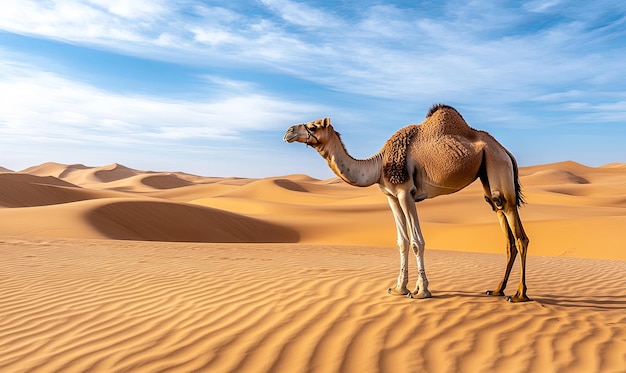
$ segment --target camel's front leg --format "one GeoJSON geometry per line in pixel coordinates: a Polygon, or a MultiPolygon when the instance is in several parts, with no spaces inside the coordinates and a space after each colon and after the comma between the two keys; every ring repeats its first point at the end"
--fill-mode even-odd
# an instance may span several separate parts
{"type": "Polygon", "coordinates": [[[408,281],[408,237],[406,231],[406,220],[397,198],[393,196],[388,196],[388,202],[392,211],[397,231],[397,243],[400,255],[400,272],[398,276],[396,286],[392,288],[387,289],[388,293],[392,295],[403,295],[411,294],[407,287],[408,281]]]}
{"type": "Polygon", "coordinates": [[[408,223],[408,228],[410,236],[411,247],[416,257],[418,270],[418,277],[415,290],[409,295],[413,298],[423,299],[424,298],[430,298],[432,295],[428,288],[428,280],[426,275],[424,259],[425,243],[420,227],[414,199],[408,194],[404,196],[399,196],[400,205],[405,214],[405,218],[408,223]]]}

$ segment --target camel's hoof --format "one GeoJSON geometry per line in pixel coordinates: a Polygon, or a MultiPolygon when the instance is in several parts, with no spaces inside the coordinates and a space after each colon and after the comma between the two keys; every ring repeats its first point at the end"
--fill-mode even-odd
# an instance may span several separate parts
{"type": "Polygon", "coordinates": [[[486,295],[489,296],[503,296],[505,295],[504,292],[500,291],[496,291],[488,290],[487,292],[486,290],[486,295]]]}
{"type": "Polygon", "coordinates": [[[392,288],[388,288],[387,290],[388,294],[395,296],[405,296],[411,293],[410,292],[407,288],[402,289],[402,288],[399,289],[396,287],[392,288]]]}
{"type": "Polygon", "coordinates": [[[506,298],[507,301],[513,303],[518,303],[531,301],[532,300],[525,295],[523,296],[514,295],[516,296],[510,296],[506,298]]]}
{"type": "Polygon", "coordinates": [[[431,291],[423,291],[425,292],[410,293],[406,296],[412,299],[422,299],[431,298],[432,296],[433,295],[429,292],[431,291]]]}

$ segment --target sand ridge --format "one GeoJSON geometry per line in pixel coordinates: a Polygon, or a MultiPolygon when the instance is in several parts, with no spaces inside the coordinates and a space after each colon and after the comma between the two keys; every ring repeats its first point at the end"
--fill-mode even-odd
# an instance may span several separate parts
{"type": "MultiPolygon", "coordinates": [[[[355,188],[335,179],[317,180],[302,174],[257,179],[205,177],[178,172],[141,171],[117,164],[97,167],[48,163],[18,172],[0,172],[0,349],[0,372],[95,371],[138,372],[170,371],[251,372],[392,372],[396,371],[469,372],[483,371],[626,372],[626,307],[624,229],[626,222],[626,167],[621,163],[594,168],[570,162],[520,168],[522,186],[529,204],[519,211],[530,238],[527,281],[532,302],[514,305],[482,294],[499,283],[505,264],[503,235],[493,213],[482,197],[482,187],[476,182],[458,193],[418,203],[418,210],[427,245],[426,266],[434,298],[421,301],[387,295],[385,289],[394,283],[397,273],[395,230],[386,199],[377,187],[355,188]]],[[[520,277],[517,262],[506,290],[510,295],[520,277]]],[[[415,281],[415,265],[410,261],[410,281],[415,281]]]]}

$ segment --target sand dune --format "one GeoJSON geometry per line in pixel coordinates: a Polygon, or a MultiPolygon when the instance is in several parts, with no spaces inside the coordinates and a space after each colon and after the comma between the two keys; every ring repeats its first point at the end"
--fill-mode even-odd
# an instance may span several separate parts
{"type": "Polygon", "coordinates": [[[90,183],[82,184],[94,188],[100,188],[112,190],[125,191],[138,193],[147,192],[151,192],[157,190],[171,189],[178,188],[185,186],[194,185],[194,183],[181,178],[174,174],[170,173],[154,173],[144,174],[142,173],[104,183],[97,183],[97,186],[90,183]]]}
{"type": "MultiPolygon", "coordinates": [[[[368,245],[395,247],[395,227],[386,200],[377,187],[355,188],[335,179],[317,180],[304,175],[291,175],[261,179],[211,178],[179,173],[139,171],[117,164],[99,167],[47,163],[16,173],[0,174],[0,205],[6,207],[23,207],[24,221],[41,221],[40,232],[51,232],[58,229],[47,229],[37,206],[56,206],[65,210],[65,203],[97,199],[99,203],[74,206],[72,210],[84,217],[93,216],[93,210],[110,204],[106,198],[150,198],[178,211],[188,211],[194,217],[189,204],[236,214],[241,221],[262,222],[297,231],[300,243],[319,244],[368,245]]],[[[626,259],[626,251],[621,248],[619,227],[626,218],[626,169],[617,164],[596,168],[589,167],[572,162],[562,162],[549,165],[525,167],[520,170],[521,180],[529,204],[520,211],[531,238],[531,253],[535,255],[563,255],[585,258],[626,259]]],[[[420,203],[418,209],[428,248],[496,253],[503,252],[503,238],[494,215],[482,199],[482,190],[478,182],[460,192],[420,203]]],[[[90,237],[104,238],[148,239],[138,235],[111,236],[94,227],[92,220],[84,219],[82,226],[89,227],[90,237]]],[[[122,204],[115,201],[116,210],[119,215],[134,216],[138,205],[134,203],[122,204]],[[121,209],[129,209],[127,215],[121,209]]],[[[10,223],[1,229],[8,235],[21,235],[32,230],[10,223]]],[[[224,237],[213,231],[221,238],[211,241],[207,234],[194,234],[186,241],[222,242],[224,237]]],[[[272,237],[274,230],[268,230],[265,238],[256,235],[255,242],[281,242],[281,237],[272,237]]],[[[175,237],[178,242],[190,232],[184,229],[179,236],[173,233],[151,236],[157,240],[175,237]]],[[[55,218],[49,223],[58,228],[65,215],[46,212],[55,218]]],[[[184,222],[194,221],[181,213],[172,215],[184,222]]],[[[86,237],[85,232],[78,229],[70,237],[86,237]]],[[[223,227],[231,238],[240,234],[223,227]]],[[[13,212],[0,210],[0,215],[11,216],[13,212]]],[[[202,230],[202,224],[196,224],[194,229],[202,230]]],[[[129,220],[130,231],[135,223],[129,220]]],[[[68,220],[76,224],[76,217],[68,220]]],[[[234,242],[245,240],[233,238],[234,242]]]]}
{"type": "Polygon", "coordinates": [[[589,184],[588,180],[569,171],[556,169],[544,170],[537,171],[529,175],[524,178],[525,185],[538,185],[573,184],[589,184]]]}
{"type": "Polygon", "coordinates": [[[160,174],[156,175],[150,175],[143,178],[141,182],[145,185],[157,189],[168,189],[179,188],[185,186],[193,185],[194,184],[190,181],[185,180],[174,174],[160,174]]]}
{"type": "MultiPolygon", "coordinates": [[[[379,372],[384,371],[474,372],[479,371],[626,372],[626,290],[625,286],[626,164],[611,164],[595,168],[569,162],[520,168],[521,181],[528,204],[519,211],[531,240],[528,267],[529,304],[514,304],[481,295],[499,282],[505,263],[503,235],[478,182],[458,193],[418,203],[418,211],[427,243],[426,264],[434,298],[420,301],[388,296],[384,290],[396,280],[398,259],[394,224],[386,200],[377,187],[354,188],[337,179],[317,180],[303,174],[256,179],[206,177],[176,172],[141,171],[117,164],[98,167],[47,163],[18,172],[0,172],[0,284],[0,372],[103,371],[130,372],[179,371],[244,372],[345,371],[379,372]]],[[[519,279],[517,263],[510,281],[510,295],[519,279]]],[[[412,261],[410,271],[413,280],[416,272],[412,261]]]]}
{"type": "Polygon", "coordinates": [[[245,216],[211,208],[177,203],[146,201],[137,200],[113,202],[96,208],[89,211],[86,218],[89,223],[108,238],[134,240],[163,241],[209,242],[297,242],[299,238],[298,231],[245,216]]]}
{"type": "Polygon", "coordinates": [[[137,171],[121,165],[115,163],[110,165],[96,168],[92,172],[93,177],[98,180],[105,183],[122,179],[130,177],[136,175],[137,171]]]}
{"type": "Polygon", "coordinates": [[[51,176],[59,178],[63,178],[75,171],[80,170],[88,169],[90,167],[80,164],[66,165],[54,162],[49,162],[39,165],[30,167],[21,171],[21,173],[29,174],[39,176],[51,176]]]}
{"type": "Polygon", "coordinates": [[[0,206],[5,207],[27,207],[49,205],[54,205],[77,201],[107,197],[112,193],[105,193],[97,191],[87,190],[77,187],[77,186],[51,176],[42,177],[27,174],[15,173],[5,173],[0,175],[0,206]]]}
{"type": "Polygon", "coordinates": [[[0,235],[12,237],[44,237],[107,238],[125,240],[167,241],[178,242],[296,242],[300,239],[298,232],[292,228],[242,215],[206,207],[188,204],[165,202],[148,198],[128,198],[110,197],[61,204],[14,209],[0,209],[0,219],[9,223],[0,226],[0,235]]]}

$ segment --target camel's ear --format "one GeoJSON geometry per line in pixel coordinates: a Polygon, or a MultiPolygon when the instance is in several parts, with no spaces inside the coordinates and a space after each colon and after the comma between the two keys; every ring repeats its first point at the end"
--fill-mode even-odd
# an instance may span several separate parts
{"type": "Polygon", "coordinates": [[[328,127],[326,126],[330,125],[330,119],[331,118],[327,117],[323,119],[322,123],[322,127],[328,127]]]}

